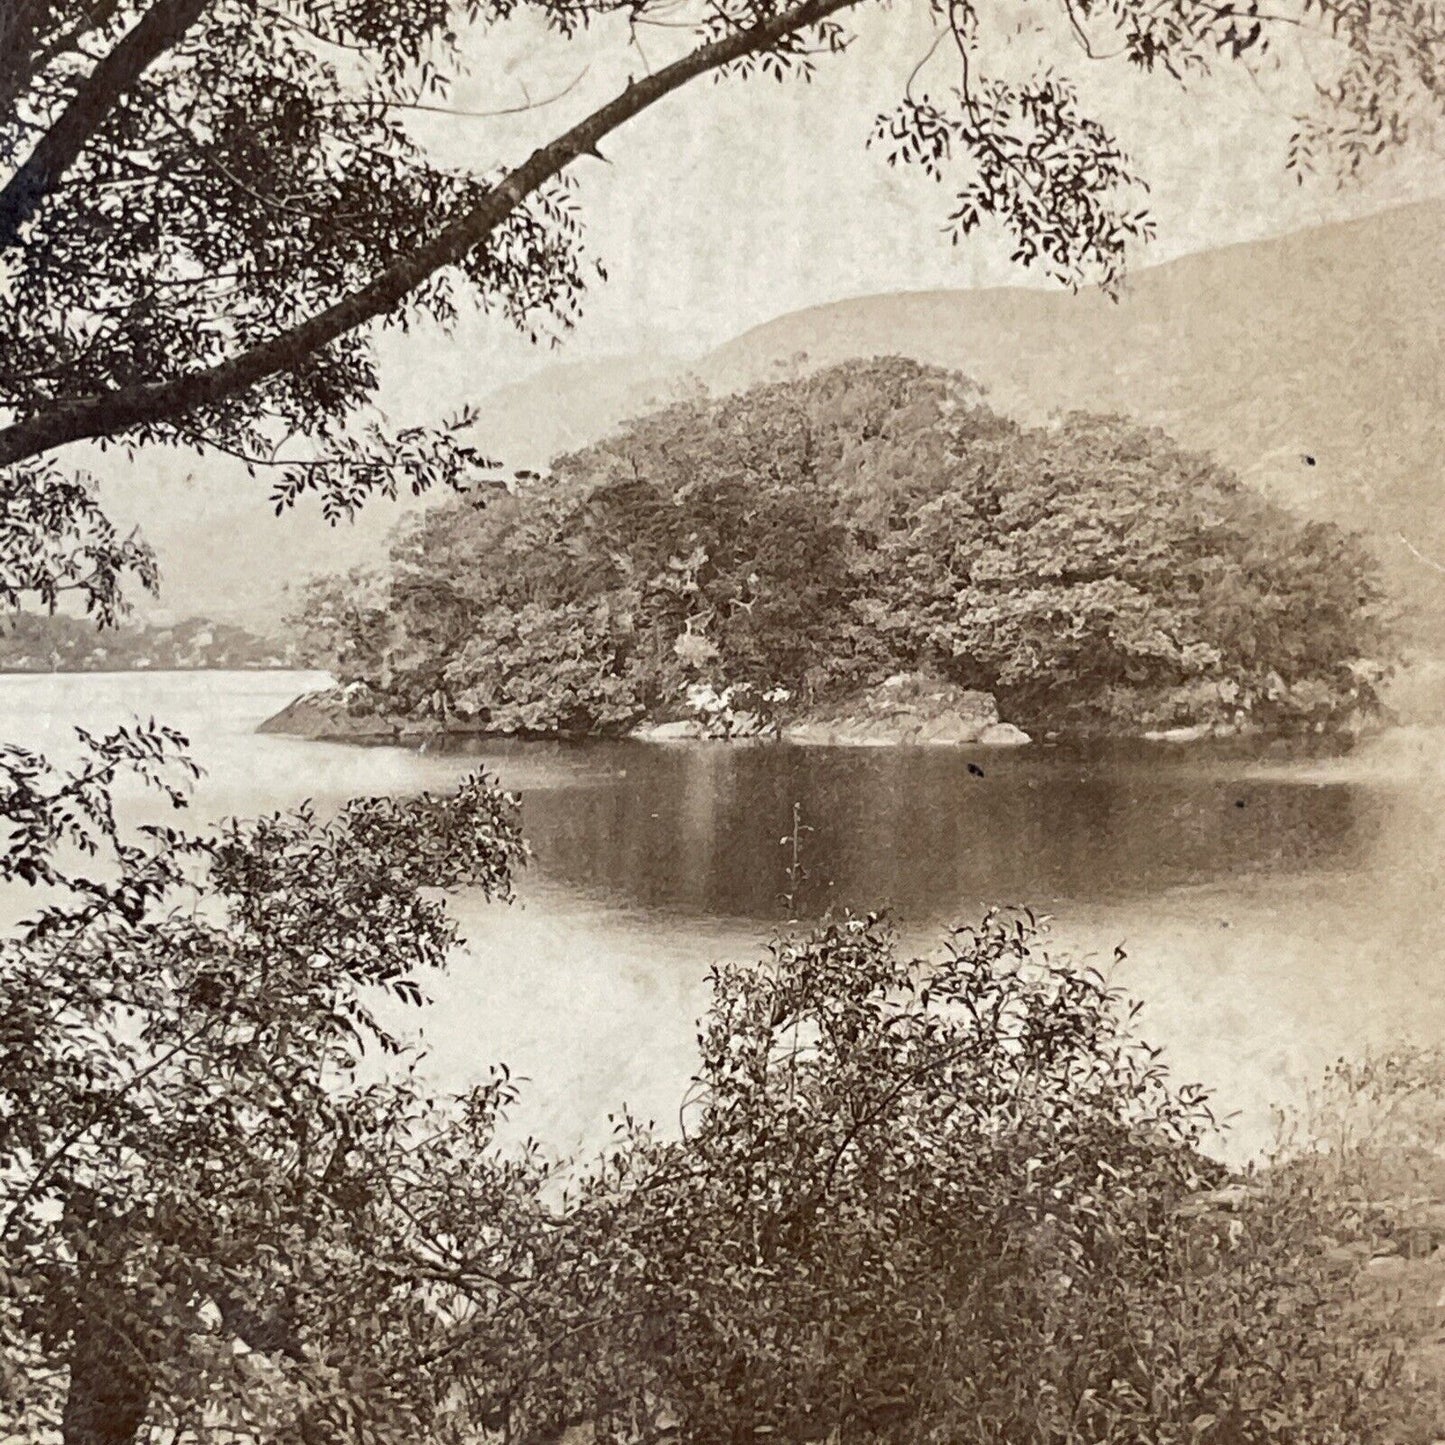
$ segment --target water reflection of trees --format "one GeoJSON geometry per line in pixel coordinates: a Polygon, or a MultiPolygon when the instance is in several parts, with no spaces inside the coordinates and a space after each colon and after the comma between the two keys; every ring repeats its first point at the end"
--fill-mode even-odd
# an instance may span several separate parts
{"type": "Polygon", "coordinates": [[[803,910],[888,905],[919,921],[999,901],[1026,901],[1038,907],[1069,899],[1127,896],[1254,873],[1357,869],[1368,865],[1383,817],[1380,803],[1361,789],[1239,777],[1170,760],[1072,760],[1045,754],[970,757],[958,752],[705,747],[676,749],[617,745],[608,752],[616,775],[607,783],[529,793],[525,798],[526,830],[544,877],[634,904],[729,916],[778,917],[786,884],[786,848],[793,801],[801,804],[806,825],[803,910]],[[983,778],[968,771],[971,760],[983,766],[983,778]]]}

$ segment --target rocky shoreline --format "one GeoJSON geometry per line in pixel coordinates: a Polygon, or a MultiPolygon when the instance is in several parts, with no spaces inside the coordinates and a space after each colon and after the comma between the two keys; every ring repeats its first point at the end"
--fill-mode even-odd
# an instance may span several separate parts
{"type": "Polygon", "coordinates": [[[760,736],[804,746],[959,746],[1008,747],[1026,745],[1033,740],[1023,729],[1000,719],[996,698],[990,693],[959,688],[916,674],[897,674],[831,708],[814,709],[801,716],[766,719],[749,710],[718,709],[693,718],[643,723],[629,735],[646,741],[741,740],[760,736]]]}
{"type": "MultiPolygon", "coordinates": [[[[744,742],[772,741],[803,746],[940,746],[1021,747],[1033,741],[1026,731],[1000,718],[993,694],[963,689],[915,675],[897,675],[837,706],[796,715],[767,716],[742,706],[694,710],[696,715],[646,720],[612,735],[656,743],[711,741],[744,742]]],[[[406,745],[444,737],[522,737],[530,735],[496,730],[483,719],[455,715],[399,716],[377,706],[376,697],[361,683],[301,695],[258,727],[258,732],[320,741],[406,745]]],[[[558,738],[569,734],[547,733],[540,736],[558,738]]]]}
{"type": "MultiPolygon", "coordinates": [[[[965,689],[921,673],[893,675],[837,703],[810,708],[765,706],[751,694],[695,689],[695,696],[660,715],[614,729],[528,732],[496,727],[487,718],[445,712],[398,714],[387,709],[384,699],[360,682],[303,694],[258,727],[257,732],[322,741],[410,746],[446,737],[571,740],[602,736],[665,744],[711,741],[739,743],[777,742],[801,746],[852,747],[947,747],[1018,748],[1035,741],[1027,731],[1000,716],[996,698],[989,692],[965,689]]],[[[1192,744],[1248,737],[1257,731],[1246,723],[1200,723],[1139,731],[1130,735],[1143,742],[1168,745],[1192,744]]],[[[1358,728],[1343,735],[1358,736],[1358,728]]]]}
{"type": "Polygon", "coordinates": [[[257,727],[257,733],[297,737],[312,741],[409,744],[444,736],[488,736],[490,729],[466,719],[400,716],[359,704],[358,684],[303,693],[257,727]]]}

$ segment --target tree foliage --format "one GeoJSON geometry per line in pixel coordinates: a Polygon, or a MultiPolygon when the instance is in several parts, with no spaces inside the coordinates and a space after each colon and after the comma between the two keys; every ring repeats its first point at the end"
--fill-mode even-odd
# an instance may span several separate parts
{"type": "Polygon", "coordinates": [[[153,592],[159,581],[153,553],[137,536],[122,536],[101,509],[90,477],[72,474],[45,458],[0,471],[0,607],[13,614],[25,605],[53,612],[63,602],[75,605],[102,625],[114,623],[127,606],[124,589],[131,582],[153,592]]]}
{"type": "MultiPolygon", "coordinates": [[[[467,1208],[481,1209],[511,1167],[484,1154],[507,1084],[501,1075],[441,1116],[405,1070],[370,1081],[359,1067],[368,1046],[395,1056],[402,1044],[385,1008],[421,1003],[426,974],[444,963],[458,936],[437,891],[462,886],[505,898],[521,851],[513,800],[473,777],[453,797],[357,800],[326,821],[306,811],[232,824],[206,838],[155,825],[130,835],[115,823],[115,788],[135,773],[180,802],[173,765],[184,739],[153,725],[86,739],[85,761],[69,774],[15,748],[2,758],[6,828],[0,878],[46,885],[49,901],[0,946],[0,1381],[0,1423],[31,1440],[59,1427],[69,1445],[157,1438],[318,1440],[419,1438],[443,1407],[417,1353],[453,1324],[444,1275],[431,1288],[427,1209],[438,1191],[470,1179],[467,1208]],[[83,874],[71,858],[94,858],[83,874]]],[[[463,1213],[445,1221],[472,1244],[463,1213]]]]}
{"type": "Polygon", "coordinates": [[[1390,1438],[1401,1334],[1350,1314],[1349,1290],[1329,1281],[1319,1248],[1341,1202],[1267,1183],[1233,1226],[1200,1216],[1194,1199],[1223,1172],[1198,1151],[1215,1127],[1203,1091],[1173,1083],[1158,1055],[1134,1034],[1134,1013],[1095,970],[1053,956],[1031,918],[999,914],[954,932],[931,960],[902,958],[891,930],[877,919],[843,919],[779,941],[761,963],[717,969],[693,1087],[680,1114],[681,1137],[661,1138],[631,1125],[606,1183],[621,1244],[611,1283],[621,1309],[594,1367],[620,1383],[614,1409],[594,1412],[602,1440],[914,1442],[977,1441],[982,1445],[1364,1441],[1390,1438]]]}
{"type": "Polygon", "coordinates": [[[684,402],[633,423],[613,438],[558,461],[552,479],[480,509],[461,502],[430,513],[396,543],[391,569],[379,580],[335,579],[316,586],[297,615],[318,660],[370,685],[393,710],[442,709],[505,731],[602,730],[679,706],[689,684],[789,694],[797,705],[834,703],[900,669],[918,669],[997,694],[1009,714],[1050,725],[1101,727],[1207,722],[1315,723],[1369,710],[1385,640],[1374,564],[1360,542],[1332,526],[1300,522],[1161,434],[1108,417],[1072,416],[1048,427],[1022,428],[993,412],[964,378],[902,360],[853,363],[723,400],[684,402]]]}

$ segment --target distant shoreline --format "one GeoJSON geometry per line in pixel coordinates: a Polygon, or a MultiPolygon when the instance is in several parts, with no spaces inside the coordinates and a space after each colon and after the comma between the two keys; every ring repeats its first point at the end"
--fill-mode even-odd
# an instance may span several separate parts
{"type": "Polygon", "coordinates": [[[126,676],[136,674],[190,674],[207,672],[224,673],[307,673],[315,670],[288,663],[266,664],[207,665],[187,666],[176,665],[145,667],[78,667],[22,668],[0,666],[0,676],[28,677],[93,675],[98,676],[126,676]]]}

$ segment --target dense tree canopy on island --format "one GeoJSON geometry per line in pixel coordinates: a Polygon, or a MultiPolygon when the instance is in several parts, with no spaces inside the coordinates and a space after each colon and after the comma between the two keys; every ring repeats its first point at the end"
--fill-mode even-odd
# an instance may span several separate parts
{"type": "MultiPolygon", "coordinates": [[[[610,133],[701,76],[805,76],[850,42],[849,15],[863,0],[708,0],[123,0],[9,0],[0,14],[0,490],[5,541],[0,588],[49,600],[57,574],[105,616],[115,604],[118,573],[149,577],[146,554],[111,537],[58,448],[75,441],[185,445],[241,457],[273,474],[278,506],[313,488],[342,516],[369,492],[452,482],[478,458],[470,439],[449,422],[392,432],[368,407],[375,393],[374,324],[447,323],[466,305],[496,308],[531,330],[566,327],[597,264],[585,255],[572,187],[610,133]],[[619,93],[575,96],[578,121],[553,127],[539,111],[536,148],[520,160],[478,135],[476,164],[444,167],[417,140],[409,119],[448,106],[457,74],[514,20],[544,21],[555,45],[628,46],[645,34],[659,64],[644,63],[619,93]]],[[[992,27],[1014,23],[973,0],[929,0],[935,38],[873,136],[888,162],[918,166],[944,181],[954,236],[994,223],[1011,235],[1019,261],[1069,283],[1117,281],[1129,247],[1151,228],[1123,143],[1088,114],[1062,73],[1013,74],[991,49],[992,27]]],[[[1066,1],[1052,23],[1087,62],[1196,78],[1218,62],[1253,64],[1281,26],[1314,27],[1327,41],[1315,113],[1299,118],[1289,166],[1341,166],[1347,173],[1439,119],[1444,73],[1440,8],[1407,0],[1292,0],[1282,7],[1195,0],[1066,1]]]]}
{"type": "Polygon", "coordinates": [[[459,501],[429,513],[399,539],[384,577],[331,579],[316,586],[298,616],[321,662],[370,685],[395,712],[441,709],[509,731],[604,730],[679,708],[690,685],[772,694],[787,712],[835,702],[902,669],[997,693],[1007,715],[1046,725],[1111,728],[1241,720],[1284,726],[1336,721],[1371,709],[1384,640],[1375,568],[1363,545],[1333,526],[1301,522],[1163,435],[1115,418],[1080,416],[1026,429],[993,412],[963,377],[897,359],[852,363],[716,401],[684,401],[631,424],[614,437],[557,462],[552,478],[478,507],[459,501]]]}

